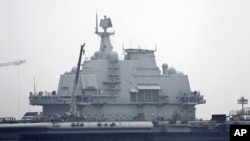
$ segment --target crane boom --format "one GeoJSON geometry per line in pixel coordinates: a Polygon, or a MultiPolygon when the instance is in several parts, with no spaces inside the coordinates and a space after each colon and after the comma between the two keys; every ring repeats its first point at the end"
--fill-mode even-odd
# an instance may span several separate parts
{"type": "Polygon", "coordinates": [[[3,67],[13,65],[18,66],[23,63],[26,63],[26,60],[18,60],[16,61],[4,63],[0,63],[0,67],[3,67]]]}
{"type": "Polygon", "coordinates": [[[76,105],[76,100],[75,96],[76,88],[78,83],[78,79],[80,70],[82,55],[84,55],[85,51],[84,49],[85,45],[85,43],[82,45],[81,46],[79,57],[77,68],[77,70],[75,78],[75,82],[74,82],[72,94],[71,99],[70,109],[70,113],[74,115],[72,116],[76,116],[78,113],[76,105]]]}

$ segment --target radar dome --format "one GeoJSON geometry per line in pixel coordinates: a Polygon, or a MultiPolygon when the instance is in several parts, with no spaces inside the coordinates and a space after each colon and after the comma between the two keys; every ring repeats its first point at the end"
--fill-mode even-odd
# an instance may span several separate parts
{"type": "Polygon", "coordinates": [[[164,63],[162,65],[163,74],[167,74],[168,68],[168,64],[164,63]]]}
{"type": "Polygon", "coordinates": [[[175,68],[171,67],[168,69],[168,74],[176,74],[177,72],[175,68]]]}
{"type": "Polygon", "coordinates": [[[162,66],[162,68],[167,69],[168,68],[168,64],[167,63],[163,63],[162,66]]]}
{"type": "Polygon", "coordinates": [[[109,54],[110,61],[111,60],[118,60],[118,53],[114,51],[111,51],[109,54]]]}
{"type": "Polygon", "coordinates": [[[99,52],[97,50],[94,54],[94,57],[97,58],[98,58],[99,54],[99,52]]]}
{"type": "Polygon", "coordinates": [[[77,69],[77,67],[75,65],[73,68],[72,66],[71,73],[76,73],[77,69]]]}
{"type": "Polygon", "coordinates": [[[91,56],[91,60],[95,60],[95,56],[91,56]]]}

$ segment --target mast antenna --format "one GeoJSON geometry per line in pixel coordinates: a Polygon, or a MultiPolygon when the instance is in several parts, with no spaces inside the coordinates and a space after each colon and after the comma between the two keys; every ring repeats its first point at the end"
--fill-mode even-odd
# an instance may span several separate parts
{"type": "Polygon", "coordinates": [[[36,88],[35,77],[33,77],[33,81],[34,91],[35,95],[37,93],[36,88]]]}
{"type": "Polygon", "coordinates": [[[98,33],[98,14],[96,12],[96,26],[95,33],[98,33]]]}

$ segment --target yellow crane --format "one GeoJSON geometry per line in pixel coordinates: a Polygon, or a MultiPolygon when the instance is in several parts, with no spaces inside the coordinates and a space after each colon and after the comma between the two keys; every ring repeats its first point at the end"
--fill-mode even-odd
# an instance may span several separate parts
{"type": "Polygon", "coordinates": [[[0,63],[0,67],[8,66],[13,65],[18,66],[24,63],[26,63],[26,60],[16,60],[18,61],[14,61],[5,63],[0,63]]]}

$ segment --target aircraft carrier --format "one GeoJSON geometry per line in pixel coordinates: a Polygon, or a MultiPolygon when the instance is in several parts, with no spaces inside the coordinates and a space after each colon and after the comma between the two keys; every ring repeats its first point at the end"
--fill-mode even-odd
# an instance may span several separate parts
{"type": "Polygon", "coordinates": [[[163,63],[161,67],[156,66],[155,53],[156,49],[153,50],[137,48],[123,48],[124,59],[119,59],[118,54],[113,48],[109,37],[116,32],[111,32],[112,24],[111,19],[105,16],[99,23],[96,16],[96,27],[95,32],[101,39],[99,50],[94,53],[89,59],[81,59],[85,52],[85,44],[81,45],[78,63],[78,65],[60,76],[59,85],[57,91],[50,92],[36,91],[30,93],[29,99],[31,105],[36,105],[44,107],[42,113],[34,112],[27,112],[22,120],[17,120],[5,118],[1,118],[0,131],[0,140],[23,141],[91,141],[229,141],[229,126],[233,124],[247,124],[246,121],[227,121],[226,115],[213,115],[210,121],[197,120],[195,114],[196,110],[195,106],[199,104],[205,104],[206,102],[203,95],[199,91],[191,90],[187,75],[177,71],[174,67],[170,67],[167,63],[163,63]],[[101,26],[102,31],[98,31],[101,26]]]}

